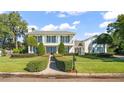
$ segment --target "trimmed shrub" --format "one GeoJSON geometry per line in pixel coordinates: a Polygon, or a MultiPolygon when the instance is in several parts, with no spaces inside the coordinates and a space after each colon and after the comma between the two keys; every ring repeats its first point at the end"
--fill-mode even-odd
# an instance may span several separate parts
{"type": "Polygon", "coordinates": [[[11,58],[21,58],[34,57],[38,55],[34,54],[11,54],[11,58]]]}
{"type": "Polygon", "coordinates": [[[107,58],[112,57],[112,54],[106,53],[100,53],[96,55],[99,57],[106,57],[107,58]]]}
{"type": "Polygon", "coordinates": [[[65,47],[63,42],[62,42],[59,44],[58,53],[64,55],[65,53],[65,47]]]}
{"type": "Polygon", "coordinates": [[[45,53],[45,48],[43,44],[44,43],[40,43],[37,48],[38,55],[44,55],[45,53]]]}
{"type": "Polygon", "coordinates": [[[55,60],[57,68],[61,71],[68,72],[70,72],[72,69],[72,61],[70,60],[71,61],[67,61],[59,60],[55,58],[56,62],[55,60]]]}
{"type": "Polygon", "coordinates": [[[43,70],[42,62],[40,61],[32,61],[28,63],[26,69],[27,71],[32,72],[39,72],[43,70]]]}
{"type": "Polygon", "coordinates": [[[14,48],[13,51],[13,53],[20,53],[20,50],[18,48],[14,48]]]}

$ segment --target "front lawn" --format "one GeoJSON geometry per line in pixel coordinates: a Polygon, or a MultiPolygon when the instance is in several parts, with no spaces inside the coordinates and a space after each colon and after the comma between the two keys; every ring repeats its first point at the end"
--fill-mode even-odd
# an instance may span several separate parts
{"type": "MultiPolygon", "coordinates": [[[[121,60],[117,58],[104,58],[92,56],[83,56],[79,57],[81,56],[76,56],[76,63],[75,61],[76,65],[76,68],[78,72],[83,73],[123,73],[124,71],[124,60],[121,60]]],[[[72,56],[64,56],[62,57],[57,57],[57,59],[65,62],[68,62],[72,60],[72,56]]]]}
{"type": "Polygon", "coordinates": [[[0,57],[0,72],[26,72],[25,68],[26,68],[27,63],[31,62],[32,61],[41,61],[43,65],[42,69],[45,69],[48,63],[48,57],[41,57],[41,56],[29,58],[11,58],[7,56],[5,57],[0,57]]]}

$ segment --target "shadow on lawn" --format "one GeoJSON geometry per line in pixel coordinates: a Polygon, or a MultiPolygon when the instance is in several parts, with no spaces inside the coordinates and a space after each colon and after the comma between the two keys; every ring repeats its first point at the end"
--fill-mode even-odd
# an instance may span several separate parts
{"type": "Polygon", "coordinates": [[[78,56],[78,57],[91,59],[92,60],[99,59],[97,60],[102,60],[104,62],[124,62],[124,60],[122,59],[121,59],[114,57],[99,57],[95,55],[85,55],[81,56],[78,56]]]}

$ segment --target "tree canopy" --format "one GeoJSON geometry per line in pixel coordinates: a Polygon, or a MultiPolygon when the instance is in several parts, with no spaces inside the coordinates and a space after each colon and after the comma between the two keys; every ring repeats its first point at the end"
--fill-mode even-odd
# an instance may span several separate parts
{"type": "Polygon", "coordinates": [[[111,23],[107,26],[107,30],[109,34],[110,33],[113,39],[113,43],[112,46],[118,51],[124,50],[124,14],[122,14],[118,16],[116,21],[112,23],[111,23]]]}
{"type": "Polygon", "coordinates": [[[30,46],[38,47],[37,46],[37,42],[36,38],[32,36],[28,36],[26,39],[27,44],[30,46]]]}
{"type": "Polygon", "coordinates": [[[112,39],[112,38],[109,34],[103,33],[97,37],[96,42],[98,44],[111,44],[113,40],[112,39]]]}
{"type": "Polygon", "coordinates": [[[5,43],[15,42],[14,43],[16,48],[18,48],[17,43],[18,39],[17,41],[18,37],[23,36],[25,36],[25,32],[27,32],[27,25],[26,21],[22,19],[22,18],[18,12],[9,12],[11,13],[4,14],[0,14],[0,38],[2,38],[2,42],[3,44],[1,45],[5,45],[5,43]]]}

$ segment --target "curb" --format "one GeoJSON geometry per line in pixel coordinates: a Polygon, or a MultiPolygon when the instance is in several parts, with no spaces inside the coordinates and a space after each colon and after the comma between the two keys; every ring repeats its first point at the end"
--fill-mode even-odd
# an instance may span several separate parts
{"type": "Polygon", "coordinates": [[[0,77],[6,78],[13,77],[23,77],[21,78],[26,77],[28,78],[29,77],[35,78],[33,77],[40,78],[124,78],[124,73],[79,73],[75,74],[77,73],[73,73],[59,74],[43,74],[40,72],[30,72],[32,73],[28,72],[0,72],[0,77]]]}

